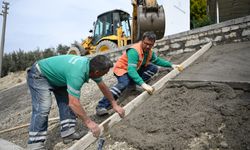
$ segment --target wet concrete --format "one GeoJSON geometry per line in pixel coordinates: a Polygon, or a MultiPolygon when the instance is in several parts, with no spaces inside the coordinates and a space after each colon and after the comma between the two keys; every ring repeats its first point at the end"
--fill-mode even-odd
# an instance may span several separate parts
{"type": "Polygon", "coordinates": [[[24,150],[24,149],[10,142],[0,138],[0,149],[3,150],[24,150]]]}
{"type": "Polygon", "coordinates": [[[151,150],[182,149],[202,150],[213,149],[246,150],[250,149],[250,83],[250,42],[237,43],[217,46],[211,49],[201,57],[193,64],[172,81],[166,84],[164,88],[158,93],[156,93],[148,99],[140,106],[133,111],[124,119],[112,128],[108,134],[105,149],[110,149],[111,145],[119,142],[128,144],[127,148],[151,150]]]}
{"type": "Polygon", "coordinates": [[[184,149],[202,150],[211,149],[229,149],[231,150],[250,149],[250,84],[248,89],[235,89],[227,84],[210,82],[172,82],[167,84],[165,88],[161,92],[154,95],[137,108],[128,116],[118,124],[111,129],[110,134],[113,141],[124,141],[131,145],[137,149],[153,150],[184,149]]]}
{"type": "Polygon", "coordinates": [[[241,43],[236,43],[216,46],[212,47],[209,51],[202,56],[192,65],[187,69],[182,72],[178,77],[175,78],[178,80],[192,80],[215,81],[246,81],[250,82],[250,42],[243,42],[241,43]]]}

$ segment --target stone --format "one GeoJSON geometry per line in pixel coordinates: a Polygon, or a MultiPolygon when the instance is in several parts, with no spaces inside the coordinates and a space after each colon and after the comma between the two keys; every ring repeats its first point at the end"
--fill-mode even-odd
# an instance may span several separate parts
{"type": "Polygon", "coordinates": [[[249,36],[250,34],[250,29],[245,29],[244,31],[243,29],[242,36],[249,36]]]}

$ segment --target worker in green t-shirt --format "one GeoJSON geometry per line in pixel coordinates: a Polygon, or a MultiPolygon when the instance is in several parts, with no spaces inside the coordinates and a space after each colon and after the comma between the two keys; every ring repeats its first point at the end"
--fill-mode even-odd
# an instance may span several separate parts
{"type": "Polygon", "coordinates": [[[80,118],[84,124],[88,127],[95,137],[98,137],[100,133],[100,129],[98,125],[88,117],[84,109],[81,105],[79,100],[80,98],[80,90],[83,84],[89,81],[89,77],[96,82],[99,88],[104,95],[104,96],[108,98],[114,110],[122,117],[124,118],[125,110],[117,104],[108,88],[102,80],[102,76],[108,72],[113,65],[109,58],[103,55],[98,55],[90,59],[90,58],[72,55],[61,55],[43,59],[33,64],[27,73],[27,83],[29,87],[32,98],[32,114],[29,132],[28,149],[45,149],[44,143],[46,139],[48,124],[48,117],[52,103],[51,93],[54,93],[59,110],[61,131],[61,135],[64,143],[68,143],[74,140],[80,139],[83,135],[75,131],[76,117],[80,118]]]}

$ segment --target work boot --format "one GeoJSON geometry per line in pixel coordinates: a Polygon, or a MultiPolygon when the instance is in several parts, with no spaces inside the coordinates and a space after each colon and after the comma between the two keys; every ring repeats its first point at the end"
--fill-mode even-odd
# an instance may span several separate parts
{"type": "Polygon", "coordinates": [[[67,144],[75,140],[79,140],[82,136],[83,138],[83,135],[85,134],[76,132],[68,136],[64,137],[63,138],[63,143],[66,144],[67,144]]]}
{"type": "Polygon", "coordinates": [[[96,110],[96,115],[99,116],[103,116],[108,114],[108,110],[107,109],[103,107],[98,107],[97,105],[96,110]]]}
{"type": "Polygon", "coordinates": [[[39,142],[37,143],[28,144],[27,146],[27,150],[46,150],[44,143],[45,142],[39,142]]]}

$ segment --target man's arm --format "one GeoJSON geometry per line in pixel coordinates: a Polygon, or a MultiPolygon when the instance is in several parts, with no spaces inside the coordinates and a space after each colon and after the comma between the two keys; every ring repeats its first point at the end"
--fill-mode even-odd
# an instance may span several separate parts
{"type": "Polygon", "coordinates": [[[142,78],[140,76],[137,71],[137,65],[139,60],[139,56],[136,50],[134,49],[130,49],[127,51],[128,63],[128,74],[134,82],[138,85],[142,85],[144,82],[142,78]]]}
{"type": "Polygon", "coordinates": [[[157,55],[153,52],[152,58],[151,61],[153,64],[164,67],[170,67],[174,69],[177,68],[179,72],[180,71],[183,71],[183,67],[181,65],[177,65],[170,62],[162,58],[155,56],[157,55]]]}
{"type": "Polygon", "coordinates": [[[98,125],[99,124],[97,124],[88,117],[84,109],[81,105],[79,99],[69,94],[68,93],[69,101],[69,106],[75,114],[76,115],[80,118],[83,122],[91,131],[95,137],[98,137],[100,133],[100,129],[98,125]]]}
{"type": "Polygon", "coordinates": [[[172,63],[166,60],[159,57],[154,53],[156,52],[153,52],[152,55],[152,57],[150,61],[154,64],[158,66],[167,67],[172,67],[172,63]]]}
{"type": "Polygon", "coordinates": [[[103,81],[102,81],[98,83],[97,84],[99,88],[103,94],[110,102],[113,108],[119,115],[119,116],[123,118],[125,114],[125,110],[121,107],[118,105],[109,89],[103,81]]]}
{"type": "Polygon", "coordinates": [[[139,59],[139,57],[137,51],[135,49],[131,49],[127,51],[128,63],[128,75],[132,78],[135,83],[139,85],[150,94],[153,94],[154,90],[155,89],[151,86],[145,83],[138,73],[137,70],[137,66],[139,59]]]}

